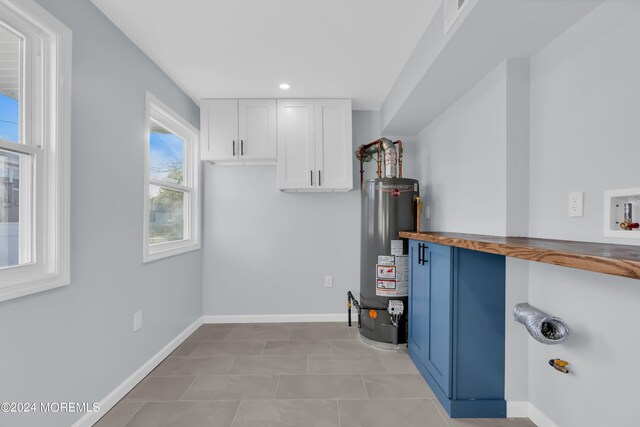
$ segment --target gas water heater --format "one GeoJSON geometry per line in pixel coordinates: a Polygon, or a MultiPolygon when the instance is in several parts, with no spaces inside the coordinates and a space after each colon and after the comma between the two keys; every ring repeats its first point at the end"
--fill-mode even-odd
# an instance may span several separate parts
{"type": "Polygon", "coordinates": [[[361,162],[361,189],[362,193],[361,224],[360,300],[356,299],[352,293],[348,292],[349,322],[352,304],[358,313],[358,325],[361,336],[366,340],[373,340],[375,345],[396,345],[407,342],[407,315],[409,269],[408,242],[398,237],[398,231],[416,230],[417,213],[416,204],[419,199],[419,185],[417,180],[402,178],[402,143],[383,138],[358,148],[356,155],[361,162]],[[362,163],[373,159],[378,154],[378,177],[362,183],[363,173],[362,163]]]}

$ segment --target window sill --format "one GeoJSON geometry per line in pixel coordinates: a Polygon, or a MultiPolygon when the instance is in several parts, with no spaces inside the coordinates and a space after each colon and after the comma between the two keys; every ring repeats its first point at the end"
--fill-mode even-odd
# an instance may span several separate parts
{"type": "Polygon", "coordinates": [[[53,274],[41,279],[37,279],[0,288],[0,302],[18,298],[61,287],[68,286],[70,283],[69,277],[57,274],[53,274]]]}
{"type": "Polygon", "coordinates": [[[185,241],[187,242],[182,242],[178,245],[171,243],[159,245],[152,247],[147,247],[145,252],[143,255],[143,263],[151,262],[189,252],[198,250],[202,247],[199,242],[195,243],[192,241],[185,241]]]}

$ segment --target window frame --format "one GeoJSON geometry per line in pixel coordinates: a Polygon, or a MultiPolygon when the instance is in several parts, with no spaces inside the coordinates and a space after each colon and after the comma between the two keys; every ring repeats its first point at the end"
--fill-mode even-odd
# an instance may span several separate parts
{"type": "Polygon", "coordinates": [[[201,245],[200,202],[200,167],[199,144],[199,130],[187,121],[152,94],[147,91],[145,95],[144,181],[143,238],[143,262],[145,263],[200,249],[201,245]],[[183,192],[185,196],[183,219],[184,223],[184,239],[150,245],[149,241],[150,211],[149,189],[151,185],[158,186],[172,190],[183,192]],[[184,184],[175,184],[165,181],[150,178],[150,131],[152,120],[184,140],[184,184]]]}
{"type": "Polygon", "coordinates": [[[21,190],[28,187],[27,209],[30,217],[29,228],[24,229],[21,198],[21,241],[20,258],[25,259],[25,242],[29,247],[30,262],[0,269],[0,302],[70,284],[70,153],[69,149],[70,135],[72,31],[33,0],[0,0],[0,21],[23,38],[24,48],[21,74],[24,86],[21,90],[19,126],[20,139],[18,143],[0,142],[1,149],[29,156],[29,180],[21,182],[21,190]]]}

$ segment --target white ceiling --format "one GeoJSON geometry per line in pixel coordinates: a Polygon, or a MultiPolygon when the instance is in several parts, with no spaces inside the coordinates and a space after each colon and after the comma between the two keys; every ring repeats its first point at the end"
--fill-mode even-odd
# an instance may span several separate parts
{"type": "Polygon", "coordinates": [[[352,98],[356,109],[379,109],[409,56],[436,11],[442,0],[135,0],[92,0],[111,20],[153,60],[193,99],[236,97],[301,97],[352,98]],[[288,82],[292,88],[284,92],[278,87],[281,82],[288,82]]]}

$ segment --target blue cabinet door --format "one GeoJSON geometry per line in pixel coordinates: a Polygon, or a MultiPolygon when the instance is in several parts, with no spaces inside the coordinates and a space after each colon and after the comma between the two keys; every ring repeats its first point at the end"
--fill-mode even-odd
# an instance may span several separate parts
{"type": "Polygon", "coordinates": [[[504,345],[505,265],[504,256],[445,246],[428,242],[410,241],[409,324],[409,354],[412,359],[442,405],[452,418],[464,417],[479,418],[504,418],[506,414],[506,402],[504,398],[504,345]]]}
{"type": "Polygon", "coordinates": [[[428,263],[423,261],[427,253],[424,243],[411,240],[410,245],[410,264],[408,317],[409,323],[409,338],[408,340],[410,353],[419,360],[415,363],[421,363],[426,366],[428,359],[429,327],[429,304],[428,263]]]}
{"type": "Polygon", "coordinates": [[[428,337],[428,359],[426,364],[427,368],[448,398],[452,396],[451,378],[452,368],[453,318],[452,314],[453,300],[453,251],[452,247],[429,243],[427,260],[429,265],[428,274],[429,294],[427,298],[429,302],[428,337]]]}

